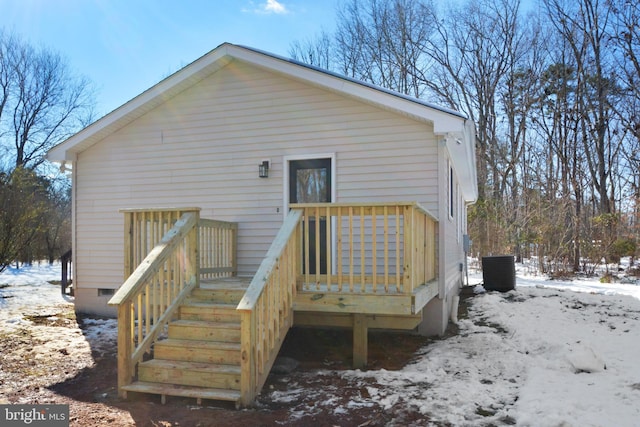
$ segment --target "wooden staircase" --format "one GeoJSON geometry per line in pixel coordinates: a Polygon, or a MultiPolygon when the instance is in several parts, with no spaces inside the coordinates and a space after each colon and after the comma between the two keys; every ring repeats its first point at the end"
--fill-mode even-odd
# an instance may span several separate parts
{"type": "Polygon", "coordinates": [[[138,365],[137,380],[122,388],[129,392],[140,392],[161,395],[162,404],[166,401],[166,396],[176,396],[196,398],[199,405],[203,399],[230,401],[240,404],[241,352],[241,332],[240,315],[236,309],[246,290],[248,283],[240,278],[235,277],[216,282],[201,282],[200,287],[194,289],[180,306],[176,318],[168,324],[168,338],[157,341],[153,348],[153,359],[142,362],[138,365]]]}

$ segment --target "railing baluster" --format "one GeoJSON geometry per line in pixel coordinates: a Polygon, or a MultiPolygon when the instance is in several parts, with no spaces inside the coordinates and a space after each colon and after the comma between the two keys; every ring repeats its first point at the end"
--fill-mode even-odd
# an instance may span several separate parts
{"type": "Polygon", "coordinates": [[[384,206],[383,209],[384,245],[383,251],[384,263],[384,285],[385,293],[389,293],[389,278],[390,274],[389,269],[389,233],[390,235],[388,216],[389,218],[388,206],[384,206]]]}
{"type": "Polygon", "coordinates": [[[351,205],[349,208],[349,219],[348,223],[349,231],[349,291],[354,293],[354,251],[353,232],[354,234],[353,227],[353,208],[351,205]]]}
{"type": "Polygon", "coordinates": [[[137,326],[138,330],[136,342],[140,342],[141,338],[143,335],[143,325],[144,323],[143,318],[143,314],[144,312],[142,306],[143,299],[143,295],[141,292],[139,295],[138,293],[138,298],[136,310],[137,326]]]}
{"type": "Polygon", "coordinates": [[[396,221],[395,225],[396,241],[396,292],[402,292],[403,286],[401,281],[404,277],[404,271],[403,273],[404,266],[401,262],[401,225],[400,218],[401,214],[400,210],[400,206],[395,206],[395,217],[396,221]]]}
{"type": "Polygon", "coordinates": [[[151,322],[151,316],[152,312],[150,309],[150,284],[145,285],[144,298],[144,311],[145,315],[144,316],[145,320],[144,325],[145,336],[148,335],[151,322]]]}
{"type": "Polygon", "coordinates": [[[133,265],[133,231],[133,213],[126,213],[124,219],[124,280],[129,277],[135,267],[133,265]]]}
{"type": "MultiPolygon", "coordinates": [[[[228,245],[228,236],[229,232],[227,229],[217,228],[211,228],[209,231],[211,242],[210,244],[212,252],[211,261],[211,266],[219,267],[226,266],[231,266],[228,252],[230,249],[228,245]]],[[[217,273],[212,273],[211,277],[222,277],[225,273],[219,272],[217,273]]]]}
{"type": "Polygon", "coordinates": [[[376,213],[375,206],[372,209],[371,221],[372,235],[372,263],[372,289],[375,294],[377,291],[377,234],[376,213]]]}
{"type": "Polygon", "coordinates": [[[315,278],[316,290],[320,289],[321,258],[321,243],[320,224],[321,220],[320,215],[320,208],[316,205],[314,216],[315,214],[315,221],[314,225],[315,233],[315,270],[315,278]]]}
{"type": "Polygon", "coordinates": [[[325,254],[326,262],[326,282],[327,290],[330,291],[331,289],[332,260],[331,239],[331,214],[330,207],[331,206],[327,205],[326,210],[325,232],[326,236],[326,250],[325,254]]]}
{"type": "Polygon", "coordinates": [[[360,292],[365,292],[366,288],[366,283],[365,278],[366,272],[365,265],[366,267],[365,258],[366,253],[365,240],[365,219],[364,206],[360,206],[360,262],[360,292]]]}
{"type": "Polygon", "coordinates": [[[304,282],[307,290],[309,288],[310,280],[310,253],[309,232],[310,222],[309,218],[310,214],[310,209],[305,209],[304,212],[304,267],[305,278],[304,282]]]}
{"type": "Polygon", "coordinates": [[[133,218],[132,241],[133,245],[132,252],[132,258],[131,271],[127,276],[128,278],[131,274],[139,264],[139,247],[140,229],[139,222],[138,213],[134,212],[130,214],[132,214],[133,218]]]}
{"type": "Polygon", "coordinates": [[[343,288],[343,260],[342,262],[343,253],[342,226],[342,208],[337,206],[337,222],[336,229],[337,241],[336,245],[337,251],[336,255],[337,265],[337,270],[338,292],[342,292],[343,288]]]}
{"type": "Polygon", "coordinates": [[[141,215],[142,216],[141,221],[142,238],[141,243],[140,252],[140,256],[141,260],[149,251],[148,244],[149,232],[147,215],[148,217],[148,212],[142,212],[141,215]]]}

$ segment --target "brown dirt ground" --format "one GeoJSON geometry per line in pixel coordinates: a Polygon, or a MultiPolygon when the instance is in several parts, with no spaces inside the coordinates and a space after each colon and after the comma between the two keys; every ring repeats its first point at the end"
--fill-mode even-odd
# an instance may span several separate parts
{"type": "MultiPolygon", "coordinates": [[[[94,351],[78,358],[75,351],[44,344],[56,339],[55,331],[61,328],[82,328],[82,316],[76,317],[71,305],[60,307],[56,321],[49,316],[31,319],[39,332],[31,328],[0,332],[0,390],[6,401],[0,403],[69,404],[71,426],[244,426],[346,426],[425,425],[428,421],[423,415],[409,408],[398,405],[388,412],[376,405],[347,405],[351,400],[366,401],[368,394],[367,387],[356,387],[342,378],[339,371],[351,368],[351,331],[301,328],[292,328],[279,354],[299,361],[299,366],[292,373],[285,375],[270,375],[253,408],[235,410],[234,405],[212,401],[205,401],[197,407],[195,399],[168,397],[166,404],[162,405],[158,396],[131,393],[127,400],[119,399],[116,389],[116,359],[115,348],[106,352],[94,351]],[[277,391],[284,391],[293,386],[306,392],[290,402],[272,398],[277,391]],[[335,401],[334,405],[318,404],[330,400],[335,401]],[[338,407],[350,409],[335,411],[338,407]]],[[[413,358],[417,350],[428,343],[428,339],[417,335],[371,331],[369,337],[369,369],[398,370],[413,358]]]]}

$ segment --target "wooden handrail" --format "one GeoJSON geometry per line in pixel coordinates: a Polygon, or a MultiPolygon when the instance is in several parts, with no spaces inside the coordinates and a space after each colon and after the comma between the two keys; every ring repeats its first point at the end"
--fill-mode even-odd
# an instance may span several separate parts
{"type": "Polygon", "coordinates": [[[161,264],[166,261],[169,256],[185,236],[194,226],[197,222],[196,216],[192,214],[184,214],[165,235],[160,242],[156,245],[113,296],[108,303],[110,305],[118,305],[129,302],[138,294],[141,288],[158,269],[161,264]]]}
{"type": "Polygon", "coordinates": [[[333,216],[335,213],[335,209],[342,208],[365,208],[366,212],[371,212],[371,209],[382,210],[379,208],[400,206],[401,207],[411,207],[420,211],[438,223],[437,217],[433,214],[420,203],[418,202],[390,202],[360,203],[340,202],[338,203],[298,203],[289,205],[290,209],[313,208],[319,207],[323,208],[330,207],[333,216]]]}
{"type": "Polygon", "coordinates": [[[199,236],[198,232],[199,212],[185,212],[181,217],[153,248],[108,303],[118,307],[118,390],[122,398],[127,396],[122,387],[131,383],[136,365],[150,348],[154,341],[172,317],[182,301],[199,282],[198,269],[199,236]]]}
{"type": "Polygon", "coordinates": [[[296,291],[296,280],[300,270],[299,264],[300,225],[303,211],[294,209],[290,211],[237,308],[241,315],[241,403],[246,406],[253,401],[261,389],[265,381],[286,334],[293,321],[293,303],[296,291]]]}
{"type": "Polygon", "coordinates": [[[124,276],[123,281],[127,279],[155,245],[159,243],[163,236],[172,228],[176,221],[180,219],[183,214],[189,212],[199,214],[201,208],[193,207],[186,208],[147,208],[125,209],[119,211],[125,214],[124,221],[124,276]]]}

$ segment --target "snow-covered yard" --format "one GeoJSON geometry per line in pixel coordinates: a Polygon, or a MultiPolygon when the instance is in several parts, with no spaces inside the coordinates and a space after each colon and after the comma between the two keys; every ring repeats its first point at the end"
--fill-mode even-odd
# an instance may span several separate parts
{"type": "MultiPolygon", "coordinates": [[[[19,268],[10,267],[0,274],[0,328],[5,331],[33,325],[33,317],[44,318],[48,313],[52,313],[50,321],[55,322],[55,313],[60,312],[55,308],[73,305],[73,298],[61,294],[60,286],[49,283],[49,281],[60,281],[61,267],[58,262],[50,266],[47,262],[19,268]]],[[[59,332],[68,334],[64,338],[72,348],[87,348],[90,341],[94,351],[107,351],[113,348],[116,342],[117,332],[117,323],[115,319],[84,319],[84,334],[77,329],[60,328],[59,332]]],[[[56,337],[56,342],[60,342],[61,337],[56,337]]]]}
{"type": "MultiPolygon", "coordinates": [[[[516,290],[506,293],[480,293],[468,299],[468,317],[458,320],[459,334],[434,342],[420,349],[412,362],[399,371],[373,370],[322,371],[311,373],[316,376],[337,378],[351,390],[358,390],[346,400],[333,397],[341,391],[327,388],[326,381],[316,387],[298,386],[299,382],[284,378],[285,387],[263,392],[264,399],[287,409],[287,421],[280,423],[302,425],[315,413],[348,414],[352,411],[369,408],[388,413],[386,425],[456,425],[583,426],[638,426],[640,418],[640,287],[637,281],[626,284],[601,284],[597,280],[551,281],[518,273],[516,290]],[[310,399],[316,402],[312,408],[308,403],[310,399]]],[[[5,331],[33,324],[29,313],[42,317],[52,307],[72,303],[60,295],[59,287],[48,284],[47,280],[58,280],[59,266],[41,265],[18,270],[10,269],[0,275],[0,328],[5,331]]],[[[88,341],[94,351],[101,346],[114,352],[116,327],[115,320],[84,320],[83,334],[76,328],[48,328],[50,345],[70,351],[90,354],[88,341]]],[[[471,283],[481,282],[481,274],[471,274],[471,283]]],[[[6,385],[0,385],[0,399],[6,385]]],[[[257,418],[264,410],[253,413],[257,418]]]]}
{"type": "Polygon", "coordinates": [[[424,414],[429,414],[432,421],[446,422],[456,425],[513,424],[526,426],[637,426],[640,419],[640,368],[637,361],[640,350],[640,301],[630,296],[595,295],[551,288],[520,286],[515,292],[486,294],[475,297],[468,318],[459,321],[459,335],[426,347],[413,363],[398,372],[348,372],[343,375],[355,379],[374,377],[379,387],[369,391],[373,399],[389,408],[399,402],[417,407],[424,414]]]}
{"type": "MultiPolygon", "coordinates": [[[[424,347],[410,364],[400,371],[343,371],[342,376],[352,382],[354,387],[367,387],[366,397],[352,400],[347,406],[334,409],[346,412],[355,407],[379,405],[390,411],[397,412],[417,410],[430,420],[425,425],[455,425],[584,426],[640,426],[640,288],[639,284],[603,284],[596,279],[568,281],[549,281],[542,277],[523,276],[519,271],[516,290],[506,293],[484,293],[480,285],[475,290],[481,292],[470,300],[468,318],[458,320],[459,334],[424,347]]],[[[291,402],[310,391],[293,388],[273,398],[291,402]]],[[[304,416],[305,408],[293,408],[292,416],[304,416]]],[[[481,273],[470,277],[470,283],[481,283],[481,273]]],[[[335,401],[327,400],[326,405],[334,405],[335,401]]]]}

